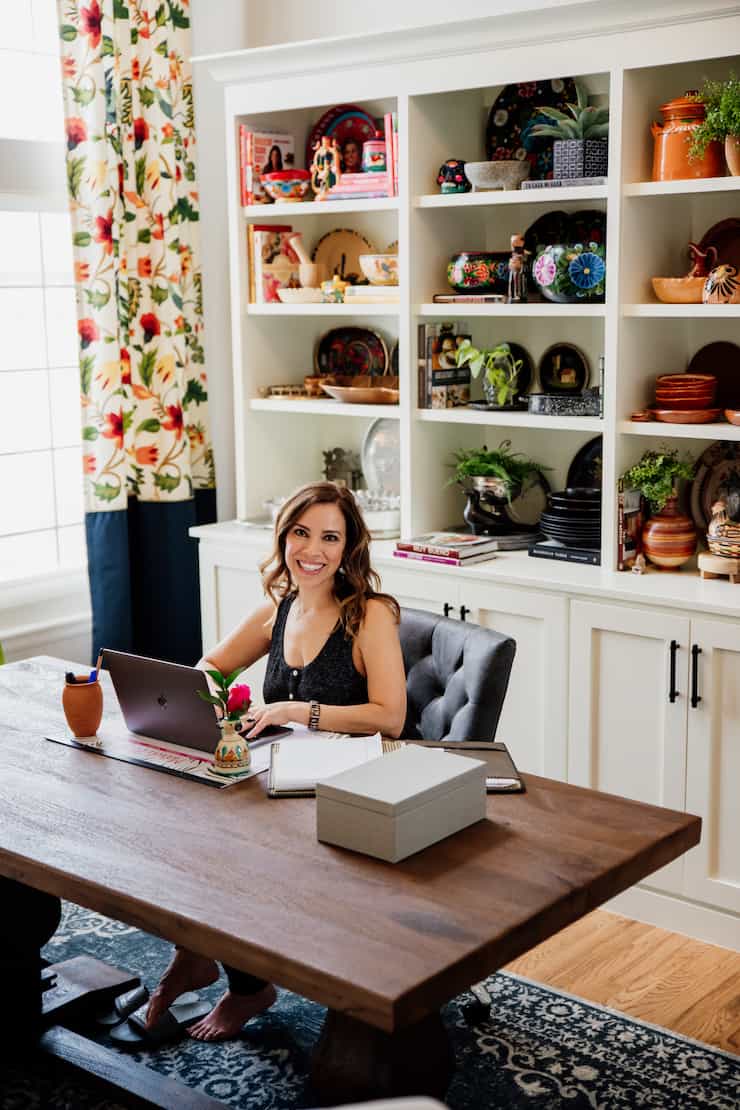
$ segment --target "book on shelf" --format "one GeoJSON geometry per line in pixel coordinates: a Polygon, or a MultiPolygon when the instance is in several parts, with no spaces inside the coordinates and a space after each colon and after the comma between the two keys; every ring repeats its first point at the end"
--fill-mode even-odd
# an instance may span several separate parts
{"type": "Polygon", "coordinates": [[[346,173],[340,174],[337,184],[331,187],[326,195],[326,199],[340,199],[370,197],[384,197],[391,196],[392,183],[390,176],[387,172],[372,172],[346,173]]]}
{"type": "Polygon", "coordinates": [[[394,110],[391,114],[392,152],[392,180],[393,186],[392,191],[393,195],[398,195],[398,173],[399,151],[398,118],[398,113],[394,110]]]}
{"type": "Polygon", "coordinates": [[[478,536],[468,533],[444,531],[426,533],[408,540],[398,540],[395,549],[424,554],[457,558],[465,558],[491,550],[497,550],[498,539],[490,536],[478,536]]]}
{"type": "Polygon", "coordinates": [[[350,286],[345,290],[344,297],[345,303],[388,304],[399,304],[399,286],[360,286],[350,286]]]}
{"type": "Polygon", "coordinates": [[[532,180],[528,179],[522,182],[520,186],[522,190],[528,190],[541,188],[545,188],[599,186],[607,184],[607,177],[600,176],[598,177],[590,177],[566,179],[532,180]]]}
{"type": "Polygon", "coordinates": [[[443,565],[462,567],[473,565],[494,558],[496,553],[491,550],[462,558],[457,558],[450,556],[436,555],[397,549],[393,550],[393,556],[400,559],[443,565]]]}
{"type": "Polygon", "coordinates": [[[383,755],[382,739],[380,733],[369,736],[337,739],[324,737],[314,738],[301,738],[299,743],[283,743],[276,741],[271,744],[267,792],[271,797],[290,796],[310,796],[315,794],[317,781],[324,780],[383,755]]]}
{"type": "Polygon", "coordinates": [[[641,551],[641,536],[644,519],[644,503],[640,491],[626,486],[621,477],[618,482],[617,509],[617,570],[632,570],[637,554],[641,551]]]}
{"type": "Polygon", "coordinates": [[[434,324],[419,324],[418,331],[418,402],[420,408],[445,409],[468,405],[470,401],[470,368],[466,366],[457,367],[456,352],[462,341],[471,337],[464,320],[434,324]]]}
{"type": "Polygon", "coordinates": [[[281,132],[248,130],[244,125],[240,125],[239,132],[240,180],[241,202],[244,207],[256,204],[270,204],[274,202],[265,191],[261,181],[261,175],[276,170],[284,170],[293,168],[295,164],[295,140],[293,135],[281,132]]]}
{"type": "Polygon", "coordinates": [[[254,239],[255,232],[259,231],[274,232],[292,232],[292,226],[280,224],[255,224],[249,223],[247,226],[247,263],[248,285],[248,295],[249,303],[255,303],[255,287],[254,278],[255,272],[254,239]]]}
{"type": "Polygon", "coordinates": [[[386,189],[348,190],[340,190],[335,191],[331,190],[325,196],[326,200],[338,202],[338,201],[371,199],[381,199],[385,198],[389,195],[386,189]]]}
{"type": "Polygon", "coordinates": [[[573,546],[565,546],[554,540],[544,540],[535,543],[529,547],[529,555],[533,557],[600,566],[600,549],[588,548],[573,546]]]}
{"type": "Polygon", "coordinates": [[[433,294],[433,303],[448,303],[452,304],[473,303],[505,303],[505,297],[500,294],[433,294]]]}
{"type": "Polygon", "coordinates": [[[253,237],[254,304],[281,303],[276,291],[281,288],[299,288],[299,259],[290,243],[291,231],[279,231],[272,228],[266,230],[254,230],[253,237]]]}

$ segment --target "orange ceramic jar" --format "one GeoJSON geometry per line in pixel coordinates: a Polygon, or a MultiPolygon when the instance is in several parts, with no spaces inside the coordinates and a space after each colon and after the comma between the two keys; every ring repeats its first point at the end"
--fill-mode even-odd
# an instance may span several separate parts
{"type": "Polygon", "coordinates": [[[715,141],[708,143],[703,158],[689,160],[689,147],[694,131],[705,118],[705,106],[691,98],[696,94],[689,90],[685,95],[663,105],[659,109],[663,116],[663,123],[652,122],[651,128],[654,139],[654,152],[652,176],[653,181],[702,178],[724,176],[725,168],[722,144],[715,141]]]}

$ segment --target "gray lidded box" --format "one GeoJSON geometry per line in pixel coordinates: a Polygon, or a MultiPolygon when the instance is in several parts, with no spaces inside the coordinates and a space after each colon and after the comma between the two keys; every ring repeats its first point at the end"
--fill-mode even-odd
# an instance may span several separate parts
{"type": "Polygon", "coordinates": [[[318,840],[373,856],[391,862],[397,862],[484,818],[486,814],[486,764],[474,758],[409,745],[316,784],[318,840]]]}

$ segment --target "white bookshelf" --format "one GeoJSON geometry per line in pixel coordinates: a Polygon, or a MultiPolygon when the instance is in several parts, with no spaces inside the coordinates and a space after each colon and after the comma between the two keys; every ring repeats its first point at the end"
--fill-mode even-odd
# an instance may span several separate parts
{"type": "Polygon", "coordinates": [[[259,316],[278,317],[297,316],[325,318],[342,317],[377,317],[398,315],[399,305],[394,303],[374,304],[360,304],[354,305],[341,303],[333,304],[312,303],[306,304],[295,304],[270,303],[266,304],[248,304],[245,312],[249,316],[259,316]]]}
{"type": "Polygon", "coordinates": [[[268,205],[256,205],[242,208],[242,213],[246,221],[262,222],[266,219],[277,219],[281,221],[299,219],[317,215],[335,218],[342,213],[349,214],[397,211],[399,202],[397,197],[390,198],[371,198],[359,200],[326,201],[278,202],[268,205]]]}
{"type": "MultiPolygon", "coordinates": [[[[249,407],[252,412],[277,413],[282,416],[299,415],[336,417],[345,415],[346,405],[329,398],[279,397],[275,398],[256,398],[249,401],[249,407]]],[[[365,404],[356,404],[351,406],[352,416],[374,419],[378,418],[399,419],[399,405],[386,404],[377,405],[365,404]]]]}
{"type": "Polygon", "coordinates": [[[508,205],[540,205],[546,208],[559,207],[564,204],[573,205],[579,207],[597,200],[606,200],[609,191],[606,185],[591,187],[585,186],[542,188],[472,192],[460,194],[424,194],[414,198],[414,206],[418,208],[462,209],[508,205]]]}
{"type": "Polygon", "coordinates": [[[547,318],[556,328],[561,320],[568,318],[582,318],[603,319],[606,314],[605,304],[553,304],[549,302],[537,302],[521,304],[493,303],[439,303],[431,302],[418,305],[416,315],[426,317],[448,318],[459,317],[494,317],[508,319],[547,318]]]}

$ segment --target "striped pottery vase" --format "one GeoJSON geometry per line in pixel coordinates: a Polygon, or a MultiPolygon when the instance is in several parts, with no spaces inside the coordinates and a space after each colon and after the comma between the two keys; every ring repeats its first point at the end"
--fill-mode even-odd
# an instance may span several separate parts
{"type": "Polygon", "coordinates": [[[663,509],[653,515],[645,524],[642,531],[643,552],[651,563],[661,569],[675,569],[689,560],[696,550],[697,533],[692,520],[678,508],[676,494],[667,500],[663,509]]]}

